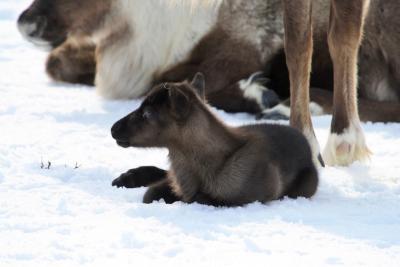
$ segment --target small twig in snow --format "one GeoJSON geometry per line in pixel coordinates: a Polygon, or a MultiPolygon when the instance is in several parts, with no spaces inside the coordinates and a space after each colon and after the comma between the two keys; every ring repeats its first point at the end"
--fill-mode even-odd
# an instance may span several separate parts
{"type": "Polygon", "coordinates": [[[40,167],[41,169],[45,169],[49,170],[51,166],[51,162],[49,160],[46,167],[44,163],[43,164],[43,160],[41,157],[41,162],[40,167]]]}
{"type": "Polygon", "coordinates": [[[76,161],[74,169],[78,169],[81,165],[78,165],[78,163],[76,161]]]}

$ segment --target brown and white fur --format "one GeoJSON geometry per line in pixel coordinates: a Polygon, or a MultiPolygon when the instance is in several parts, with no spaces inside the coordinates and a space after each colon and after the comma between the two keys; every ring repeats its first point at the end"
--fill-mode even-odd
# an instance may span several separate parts
{"type": "MultiPolygon", "coordinates": [[[[50,54],[47,64],[47,71],[54,80],[91,84],[96,79],[98,90],[102,95],[112,98],[129,98],[141,96],[158,82],[179,81],[192,78],[195,72],[202,71],[210,85],[207,97],[212,105],[232,112],[243,111],[256,113],[262,110],[265,118],[286,117],[290,112],[283,104],[269,110],[278,99],[259,79],[248,78],[254,73],[263,70],[270,81],[267,86],[273,89],[282,97],[289,96],[288,76],[283,52],[284,34],[282,0],[231,0],[227,1],[179,0],[121,0],[85,1],[67,0],[36,0],[20,17],[18,23],[21,33],[29,40],[38,45],[60,46],[50,54]]],[[[400,121],[400,79],[399,75],[400,57],[397,45],[400,41],[400,20],[397,15],[400,10],[400,3],[396,0],[377,0],[372,2],[365,24],[365,37],[360,50],[360,60],[360,116],[362,120],[383,121],[400,121]]],[[[332,67],[327,44],[326,45],[329,11],[329,0],[313,0],[313,15],[314,51],[311,81],[312,87],[332,88],[332,67]]],[[[312,88],[311,99],[323,106],[317,108],[316,113],[332,112],[332,96],[312,88]]]]}
{"type": "MultiPolygon", "coordinates": [[[[73,38],[73,44],[82,40],[82,46],[89,47],[95,46],[95,60],[97,67],[94,80],[99,94],[109,98],[136,98],[144,95],[156,82],[179,81],[192,77],[198,71],[203,72],[211,85],[207,95],[211,104],[229,111],[239,111],[258,112],[265,107],[262,101],[262,94],[267,89],[255,80],[245,83],[240,81],[263,69],[263,62],[272,55],[282,41],[283,31],[282,27],[273,27],[269,30],[271,21],[264,17],[266,8],[271,7],[270,18],[275,17],[275,8],[271,8],[280,2],[275,0],[266,1],[262,0],[204,1],[195,0],[179,1],[150,0],[146,1],[132,0],[105,0],[100,2],[96,1],[97,10],[90,9],[92,0],[85,0],[81,5],[73,0],[37,0],[20,16],[18,25],[23,35],[34,43],[47,43],[51,45],[57,41],[67,38],[66,49],[61,49],[50,54],[47,64],[47,70],[51,77],[61,81],[76,82],[82,76],[78,70],[75,76],[70,73],[70,67],[76,64],[75,60],[67,61],[71,46],[68,41],[73,38]],[[63,29],[68,27],[68,31],[60,30],[60,36],[50,34],[57,32],[53,27],[63,29]],[[42,22],[47,17],[52,24],[42,22]],[[72,12],[74,8],[79,10],[76,14],[72,12]],[[247,87],[239,86],[246,83],[247,87]],[[54,22],[58,16],[58,23],[54,22]]],[[[279,16],[276,23],[282,25],[279,16]]]]}
{"type": "Polygon", "coordinates": [[[157,86],[152,90],[138,109],[115,123],[111,129],[112,135],[121,147],[164,147],[168,149],[171,167],[168,173],[154,167],[142,167],[130,170],[112,182],[115,187],[140,187],[159,182],[151,187],[144,196],[144,203],[150,203],[155,200],[163,199],[168,203],[180,200],[188,203],[197,202],[203,204],[218,206],[239,206],[256,201],[265,202],[279,199],[285,196],[294,197],[312,197],[316,191],[318,183],[318,174],[312,160],[312,155],[308,142],[300,132],[288,126],[263,124],[248,125],[241,127],[229,127],[219,120],[209,109],[204,101],[205,84],[203,74],[197,74],[191,83],[168,83],[157,86]]]}

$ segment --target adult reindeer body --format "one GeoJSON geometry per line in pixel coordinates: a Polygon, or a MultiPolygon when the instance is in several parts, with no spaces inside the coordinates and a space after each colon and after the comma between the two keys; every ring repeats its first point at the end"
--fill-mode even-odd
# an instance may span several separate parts
{"type": "MultiPolygon", "coordinates": [[[[259,85],[253,86],[250,92],[245,95],[247,88],[240,87],[239,81],[246,79],[252,74],[263,69],[263,62],[273,54],[273,50],[280,48],[276,45],[283,40],[283,27],[274,27],[275,33],[266,30],[270,21],[262,19],[268,6],[280,4],[279,0],[266,1],[262,0],[202,1],[197,0],[179,1],[149,0],[104,0],[100,2],[91,0],[78,1],[72,0],[56,0],[51,3],[43,0],[37,0],[20,16],[19,25],[21,33],[34,43],[59,43],[54,40],[68,39],[63,45],[80,51],[94,46],[96,66],[95,81],[98,92],[105,97],[121,99],[142,97],[155,83],[169,81],[179,81],[192,78],[197,71],[203,72],[211,85],[207,93],[210,103],[229,111],[240,111],[259,112],[263,106],[262,93],[267,89],[259,85]],[[67,32],[59,31],[61,36],[52,36],[43,32],[57,32],[42,26],[41,21],[34,21],[38,17],[45,17],[42,11],[59,17],[60,22],[53,25],[65,25],[64,21],[68,22],[67,32]],[[75,8],[87,14],[79,15],[72,13],[75,8]],[[91,5],[100,7],[93,9],[91,5]],[[254,93],[258,98],[254,100],[254,93]]],[[[81,73],[72,73],[76,65],[81,66],[77,60],[70,60],[69,49],[57,49],[48,57],[47,70],[51,77],[62,81],[81,80],[81,73]]],[[[270,17],[282,18],[275,13],[280,9],[270,9],[270,17]]],[[[87,83],[86,77],[82,82],[87,83]]]]}
{"type": "MultiPolygon", "coordinates": [[[[230,0],[224,1],[182,0],[104,0],[100,1],[90,0],[37,0],[21,15],[18,24],[21,32],[29,40],[38,45],[59,46],[48,56],[47,71],[55,80],[77,83],[93,84],[96,76],[96,86],[99,93],[109,98],[135,98],[141,96],[157,83],[190,79],[199,71],[205,74],[209,86],[207,94],[210,104],[230,112],[243,111],[255,113],[263,111],[266,118],[271,118],[279,110],[269,110],[278,101],[272,92],[261,85],[258,78],[248,79],[254,73],[262,69],[270,80],[267,87],[275,90],[282,97],[289,96],[287,71],[283,52],[284,42],[283,8],[282,0],[230,0]]],[[[398,47],[400,40],[399,22],[400,2],[396,0],[374,0],[365,22],[365,37],[360,50],[360,115],[362,120],[385,121],[400,121],[400,66],[400,53],[398,47]]],[[[314,50],[311,83],[313,87],[328,88],[332,86],[332,65],[326,40],[329,21],[329,0],[313,0],[313,18],[314,50]]],[[[311,98],[323,106],[323,112],[334,112],[330,95],[318,90],[311,90],[311,98]]],[[[303,11],[293,8],[294,13],[303,11]]],[[[283,115],[289,115],[287,109],[283,115]]]]}

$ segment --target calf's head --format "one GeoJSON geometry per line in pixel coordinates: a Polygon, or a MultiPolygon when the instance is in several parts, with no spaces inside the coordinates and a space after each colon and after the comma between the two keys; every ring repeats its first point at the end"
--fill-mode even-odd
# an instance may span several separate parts
{"type": "Polygon", "coordinates": [[[34,0],[32,4],[20,15],[17,22],[19,31],[29,41],[39,46],[46,47],[56,47],[66,39],[69,34],[86,35],[91,34],[93,30],[100,26],[105,14],[110,11],[111,0],[34,0]]]}
{"type": "Polygon", "coordinates": [[[117,144],[123,147],[166,147],[174,140],[179,140],[185,128],[191,123],[191,119],[203,104],[204,98],[204,76],[198,73],[190,83],[186,82],[180,83],[167,83],[159,85],[152,89],[139,108],[115,123],[111,130],[112,137],[117,141],[117,144]]]}

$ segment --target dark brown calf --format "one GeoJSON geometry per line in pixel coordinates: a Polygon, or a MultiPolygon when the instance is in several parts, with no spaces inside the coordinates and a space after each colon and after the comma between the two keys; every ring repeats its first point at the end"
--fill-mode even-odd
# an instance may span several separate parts
{"type": "MultiPolygon", "coordinates": [[[[369,0],[331,0],[331,7],[328,36],[328,44],[334,67],[334,95],[333,116],[330,136],[323,157],[325,162],[330,165],[348,165],[354,161],[368,159],[369,153],[360,124],[357,106],[357,58],[363,30],[363,24],[369,5],[369,0]]],[[[290,121],[291,125],[301,130],[311,143],[315,158],[319,153],[319,147],[313,129],[309,108],[309,80],[311,67],[312,47],[312,0],[284,0],[285,42],[286,59],[290,78],[291,108],[290,121]]]]}
{"type": "Polygon", "coordinates": [[[316,191],[318,182],[318,174],[313,162],[310,148],[308,142],[300,132],[290,127],[278,125],[259,124],[233,128],[224,124],[210,111],[204,101],[204,77],[198,73],[191,83],[170,83],[155,87],[137,110],[114,124],[111,131],[118,144],[124,147],[168,147],[171,168],[168,172],[152,167],[143,167],[129,171],[112,182],[115,187],[134,187],[147,186],[152,183],[158,183],[149,189],[144,198],[145,204],[156,200],[163,199],[168,203],[179,200],[217,206],[237,206],[257,201],[266,202],[284,197],[312,197],[316,191]]]}

